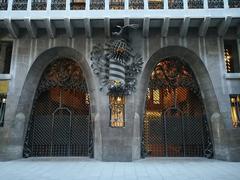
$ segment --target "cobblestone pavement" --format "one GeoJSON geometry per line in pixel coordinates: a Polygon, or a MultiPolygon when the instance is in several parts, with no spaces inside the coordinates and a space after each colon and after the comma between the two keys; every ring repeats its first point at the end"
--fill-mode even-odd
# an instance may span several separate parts
{"type": "Polygon", "coordinates": [[[3,180],[240,180],[240,162],[229,162],[214,160],[210,160],[203,158],[148,158],[131,162],[103,162],[90,159],[78,158],[30,158],[26,159],[22,159],[13,161],[0,162],[0,179],[3,180]]]}

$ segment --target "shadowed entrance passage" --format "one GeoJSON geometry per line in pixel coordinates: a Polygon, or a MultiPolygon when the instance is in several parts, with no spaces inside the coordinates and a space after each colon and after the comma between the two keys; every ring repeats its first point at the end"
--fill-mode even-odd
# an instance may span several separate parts
{"type": "Polygon", "coordinates": [[[149,156],[211,156],[211,152],[208,152],[209,146],[211,146],[211,142],[209,136],[209,131],[204,108],[198,85],[190,68],[179,59],[174,57],[168,58],[158,63],[152,72],[150,79],[146,97],[146,106],[144,122],[144,134],[143,132],[144,148],[145,154],[149,156]]]}
{"type": "Polygon", "coordinates": [[[31,119],[29,123],[24,146],[24,157],[33,156],[85,156],[92,155],[92,130],[90,120],[90,103],[86,83],[79,65],[74,61],[67,59],[58,59],[47,67],[42,76],[38,86],[33,105],[31,119]]]}

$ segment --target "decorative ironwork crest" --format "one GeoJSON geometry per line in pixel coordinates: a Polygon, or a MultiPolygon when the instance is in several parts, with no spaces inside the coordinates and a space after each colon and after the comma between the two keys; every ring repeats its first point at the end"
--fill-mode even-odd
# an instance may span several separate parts
{"type": "Polygon", "coordinates": [[[101,86],[100,91],[105,85],[108,89],[108,93],[111,94],[121,94],[128,95],[132,93],[135,89],[136,83],[136,78],[137,74],[141,71],[143,62],[142,58],[139,54],[134,52],[130,45],[129,40],[129,31],[138,28],[138,25],[134,24],[123,26],[116,26],[120,29],[119,32],[113,32],[112,34],[116,36],[116,38],[114,38],[105,43],[104,47],[100,44],[94,45],[91,55],[91,59],[92,63],[91,66],[94,72],[99,78],[101,86]]]}

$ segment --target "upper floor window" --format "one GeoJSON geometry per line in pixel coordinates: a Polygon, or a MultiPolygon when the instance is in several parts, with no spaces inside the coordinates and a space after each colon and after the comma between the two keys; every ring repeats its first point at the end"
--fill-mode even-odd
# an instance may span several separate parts
{"type": "Polygon", "coordinates": [[[109,9],[118,10],[124,9],[124,0],[110,0],[109,7],[109,9]]]}
{"type": "Polygon", "coordinates": [[[8,4],[8,0],[0,0],[0,10],[7,10],[8,4]]]}
{"type": "Polygon", "coordinates": [[[12,54],[12,42],[0,42],[0,74],[8,74],[10,71],[11,60],[12,54]]]}
{"type": "Polygon", "coordinates": [[[208,8],[224,8],[224,4],[223,0],[208,0],[208,8]]]}
{"type": "Polygon", "coordinates": [[[85,0],[72,0],[70,6],[72,11],[73,10],[85,10],[85,6],[86,6],[85,0]]]}
{"type": "Polygon", "coordinates": [[[240,127],[240,95],[230,95],[231,111],[232,120],[232,124],[234,128],[240,127]]]}
{"type": "Polygon", "coordinates": [[[101,10],[105,8],[105,0],[91,0],[90,5],[90,9],[97,10],[101,10]]]}
{"type": "Polygon", "coordinates": [[[203,7],[203,0],[188,0],[188,8],[191,9],[202,9],[203,7]]]}
{"type": "Polygon", "coordinates": [[[65,10],[66,8],[66,0],[52,0],[51,3],[51,10],[65,10]]]}
{"type": "Polygon", "coordinates": [[[32,0],[32,5],[31,3],[32,7],[32,10],[46,10],[47,5],[47,1],[45,0],[32,0]]]}
{"type": "Polygon", "coordinates": [[[143,0],[130,0],[129,3],[129,9],[144,9],[144,4],[143,0]]]}
{"type": "Polygon", "coordinates": [[[27,10],[27,6],[28,2],[27,0],[13,0],[12,10],[27,10]]]}
{"type": "Polygon", "coordinates": [[[229,7],[232,8],[240,8],[240,0],[231,0],[227,1],[229,2],[229,7]]]}
{"type": "Polygon", "coordinates": [[[239,62],[239,58],[238,47],[237,40],[224,40],[224,55],[225,65],[227,73],[239,73],[240,71],[239,62]]]}
{"type": "Polygon", "coordinates": [[[183,0],[168,0],[168,5],[169,9],[183,9],[183,0]]]}
{"type": "Polygon", "coordinates": [[[148,0],[148,8],[151,9],[163,9],[163,0],[148,0]]]}

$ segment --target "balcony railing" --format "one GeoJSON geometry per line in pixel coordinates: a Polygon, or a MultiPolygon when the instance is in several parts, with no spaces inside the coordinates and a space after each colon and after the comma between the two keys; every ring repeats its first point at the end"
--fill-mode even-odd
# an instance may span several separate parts
{"type": "Polygon", "coordinates": [[[52,0],[51,6],[51,10],[65,10],[66,8],[66,0],[52,0]]]}
{"type": "Polygon", "coordinates": [[[32,1],[32,5],[31,3],[32,7],[31,5],[32,10],[46,10],[47,4],[46,0],[36,0],[32,1]]]}
{"type": "Polygon", "coordinates": [[[229,0],[229,7],[232,8],[240,8],[240,0],[229,0]]]}
{"type": "Polygon", "coordinates": [[[0,0],[0,10],[7,10],[8,5],[8,1],[6,0],[0,0]]]}
{"type": "Polygon", "coordinates": [[[75,0],[71,2],[70,6],[71,10],[85,10],[85,6],[86,6],[85,0],[75,0]]]}
{"type": "Polygon", "coordinates": [[[27,2],[28,4],[27,0],[13,0],[12,10],[27,10],[27,2]]]}
{"type": "Polygon", "coordinates": [[[103,0],[92,0],[90,3],[90,9],[93,10],[91,9],[96,10],[103,10],[105,7],[105,1],[103,0]]]}
{"type": "Polygon", "coordinates": [[[163,1],[161,0],[149,0],[148,3],[148,8],[151,9],[163,9],[163,1]]]}
{"type": "MultiPolygon", "coordinates": [[[[70,0],[70,10],[85,10],[88,4],[90,10],[104,10],[105,6],[109,6],[109,10],[116,10],[131,9],[135,10],[147,8],[150,9],[184,9],[188,8],[189,9],[205,9],[210,8],[208,9],[223,8],[240,8],[240,0],[228,0],[227,3],[223,0],[166,0],[168,1],[162,0],[129,0],[128,7],[126,7],[125,0],[108,0],[109,4],[106,4],[105,0],[88,0],[90,1],[89,5],[85,0],[70,0]],[[145,5],[149,7],[144,7],[145,3],[149,3],[145,5]],[[167,5],[164,5],[164,2],[167,2],[167,5]]],[[[48,5],[47,0],[29,0],[32,2],[30,3],[26,0],[13,0],[12,4],[8,2],[10,0],[0,0],[0,11],[8,10],[10,8],[13,10],[27,10],[27,8],[34,10],[46,10],[48,5]],[[28,8],[28,3],[31,6],[28,8]],[[10,5],[11,7],[9,7],[9,3],[10,5]]],[[[49,0],[51,5],[51,10],[66,10],[66,0],[49,0]]]]}
{"type": "Polygon", "coordinates": [[[191,9],[203,9],[203,0],[188,0],[188,8],[191,9]]]}
{"type": "Polygon", "coordinates": [[[183,9],[183,0],[168,0],[168,5],[169,9],[183,9]]]}
{"type": "Polygon", "coordinates": [[[143,0],[130,0],[129,5],[129,9],[144,9],[144,4],[143,0]]]}
{"type": "Polygon", "coordinates": [[[224,4],[223,0],[208,0],[208,8],[224,8],[224,4]]]}
{"type": "Polygon", "coordinates": [[[110,0],[109,7],[109,9],[116,10],[120,10],[124,9],[124,0],[110,0]]]}

